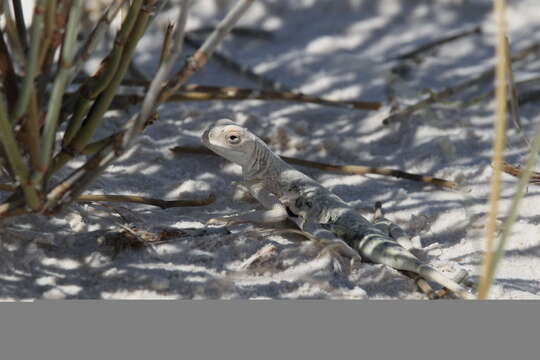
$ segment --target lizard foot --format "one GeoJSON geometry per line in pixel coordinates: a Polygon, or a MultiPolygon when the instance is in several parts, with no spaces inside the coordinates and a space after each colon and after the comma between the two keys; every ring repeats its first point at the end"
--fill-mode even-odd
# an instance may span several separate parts
{"type": "Polygon", "coordinates": [[[314,241],[319,244],[325,246],[318,252],[317,258],[328,257],[331,262],[333,271],[341,273],[349,273],[355,264],[361,262],[361,258],[359,254],[341,239],[324,240],[320,239],[315,239],[314,241]],[[349,261],[345,260],[349,257],[349,261]]]}
{"type": "Polygon", "coordinates": [[[276,231],[273,229],[272,234],[287,233],[292,233],[300,235],[310,240],[313,245],[320,249],[317,253],[316,258],[322,258],[327,257],[331,262],[332,268],[334,272],[344,273],[348,273],[355,263],[360,263],[362,259],[358,252],[349,246],[346,242],[341,239],[337,238],[332,234],[326,230],[319,229],[315,231],[315,235],[298,229],[285,229],[276,231]],[[351,260],[346,261],[347,257],[351,260]]]}

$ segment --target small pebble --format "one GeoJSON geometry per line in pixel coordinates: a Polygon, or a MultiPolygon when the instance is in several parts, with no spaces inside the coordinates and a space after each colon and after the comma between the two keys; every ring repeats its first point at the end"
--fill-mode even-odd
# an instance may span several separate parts
{"type": "Polygon", "coordinates": [[[49,300],[59,300],[64,299],[66,298],[66,294],[57,288],[54,288],[47,291],[43,294],[43,298],[49,300]]]}
{"type": "Polygon", "coordinates": [[[167,290],[170,286],[170,282],[167,278],[161,277],[156,277],[152,279],[151,284],[152,289],[158,291],[162,291],[167,290]]]}

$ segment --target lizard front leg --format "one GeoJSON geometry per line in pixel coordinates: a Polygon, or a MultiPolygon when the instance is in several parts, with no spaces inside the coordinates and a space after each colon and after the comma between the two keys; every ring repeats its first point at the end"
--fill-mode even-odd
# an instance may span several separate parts
{"type": "Polygon", "coordinates": [[[211,224],[221,223],[230,224],[245,223],[247,222],[269,224],[284,221],[288,216],[286,207],[282,204],[276,196],[270,192],[266,191],[263,183],[254,183],[250,184],[245,184],[249,192],[264,208],[264,210],[259,210],[223,217],[212,218],[206,223],[211,224]]]}

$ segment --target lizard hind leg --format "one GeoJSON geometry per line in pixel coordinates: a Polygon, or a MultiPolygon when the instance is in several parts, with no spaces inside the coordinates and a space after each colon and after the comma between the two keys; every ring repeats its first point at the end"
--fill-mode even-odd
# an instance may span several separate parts
{"type": "Polygon", "coordinates": [[[460,298],[465,299],[471,300],[476,299],[476,296],[467,289],[461,285],[456,281],[444,275],[432,267],[426,264],[422,264],[417,268],[415,272],[424,278],[431,281],[438,283],[452,292],[460,298]]]}
{"type": "Polygon", "coordinates": [[[372,221],[375,226],[382,231],[387,234],[400,245],[405,248],[409,250],[416,247],[413,242],[404,230],[399,226],[388,219],[384,217],[382,209],[382,202],[376,202],[375,207],[374,215],[372,221]]]}
{"type": "Polygon", "coordinates": [[[322,249],[318,251],[317,258],[328,258],[331,263],[333,271],[339,273],[348,273],[354,262],[361,262],[362,259],[358,252],[349,246],[346,242],[339,238],[329,231],[315,226],[311,227],[304,223],[303,231],[297,230],[295,231],[312,241],[316,245],[322,249]],[[345,260],[349,258],[349,262],[345,260]]]}

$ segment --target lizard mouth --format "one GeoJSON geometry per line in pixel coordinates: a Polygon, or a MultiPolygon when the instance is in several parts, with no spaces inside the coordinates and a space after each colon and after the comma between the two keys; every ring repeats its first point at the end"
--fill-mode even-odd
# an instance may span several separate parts
{"type": "Polygon", "coordinates": [[[205,130],[201,138],[203,144],[208,146],[209,144],[210,146],[209,139],[209,129],[208,129],[206,130],[205,130]]]}

